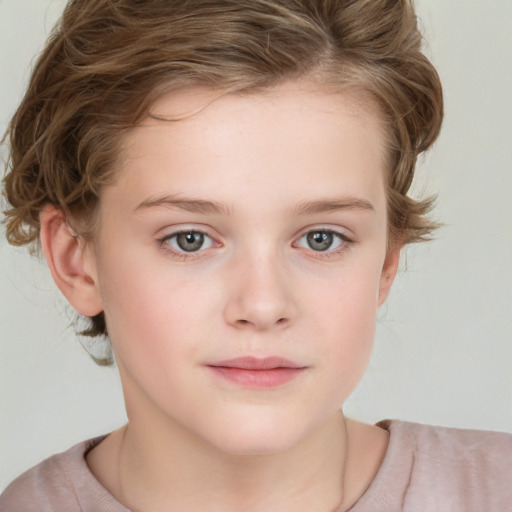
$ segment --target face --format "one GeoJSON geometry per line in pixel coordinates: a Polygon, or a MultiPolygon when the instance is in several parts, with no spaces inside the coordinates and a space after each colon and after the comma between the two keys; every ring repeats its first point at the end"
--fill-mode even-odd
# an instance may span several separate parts
{"type": "Polygon", "coordinates": [[[387,239],[383,134],[378,115],[343,94],[327,94],[298,83],[283,85],[260,94],[214,97],[204,89],[166,96],[153,106],[152,113],[161,118],[196,112],[174,123],[148,118],[126,137],[120,173],[115,183],[104,189],[100,207],[101,226],[91,252],[94,279],[123,382],[129,418],[133,423],[173,426],[225,452],[241,454],[279,452],[296,444],[332,419],[360,379],[370,356],[377,308],[385,298],[396,269],[396,256],[386,254],[387,239]]]}

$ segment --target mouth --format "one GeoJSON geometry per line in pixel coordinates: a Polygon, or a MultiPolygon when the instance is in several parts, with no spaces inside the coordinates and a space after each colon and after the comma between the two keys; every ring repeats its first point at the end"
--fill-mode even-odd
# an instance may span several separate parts
{"type": "Polygon", "coordinates": [[[221,361],[206,365],[207,367],[214,375],[240,386],[253,389],[267,389],[279,387],[287,383],[301,375],[307,368],[307,367],[286,359],[279,357],[258,358],[250,356],[221,361]]]}

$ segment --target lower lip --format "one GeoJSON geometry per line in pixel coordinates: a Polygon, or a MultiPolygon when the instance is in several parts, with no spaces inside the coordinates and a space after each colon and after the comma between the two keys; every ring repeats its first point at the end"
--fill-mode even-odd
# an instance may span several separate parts
{"type": "Polygon", "coordinates": [[[212,366],[207,366],[211,371],[217,375],[240,386],[253,389],[265,389],[276,388],[289,382],[299,376],[306,368],[290,368],[284,367],[265,370],[254,370],[230,367],[212,366]]]}

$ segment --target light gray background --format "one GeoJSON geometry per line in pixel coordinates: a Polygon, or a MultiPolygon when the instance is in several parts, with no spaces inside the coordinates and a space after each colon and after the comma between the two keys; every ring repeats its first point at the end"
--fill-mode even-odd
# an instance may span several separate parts
{"type": "MultiPolygon", "coordinates": [[[[344,409],[348,415],[371,422],[387,417],[452,426],[512,431],[512,83],[512,2],[508,0],[421,0],[416,3],[429,44],[427,50],[441,74],[445,89],[446,117],[441,137],[430,156],[421,162],[416,192],[439,191],[439,203],[434,216],[446,224],[435,242],[406,250],[400,274],[388,303],[381,309],[375,351],[366,376],[344,409]]],[[[123,423],[125,416],[116,370],[96,368],[75,339],[66,309],[43,264],[28,256],[25,250],[10,248],[2,238],[0,242],[0,489],[24,469],[80,440],[107,432],[123,423]]],[[[0,129],[2,133],[22,94],[32,61],[63,6],[63,0],[0,0],[0,129]]]]}

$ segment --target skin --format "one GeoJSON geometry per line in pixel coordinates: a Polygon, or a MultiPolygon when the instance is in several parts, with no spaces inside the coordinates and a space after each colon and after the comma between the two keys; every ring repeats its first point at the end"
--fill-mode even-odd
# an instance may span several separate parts
{"type": "Polygon", "coordinates": [[[354,503],[375,476],[387,447],[387,433],[377,427],[345,420],[340,408],[362,377],[370,356],[378,308],[386,298],[397,270],[399,250],[387,251],[384,132],[377,111],[348,95],[323,92],[303,82],[293,82],[253,95],[225,95],[218,98],[204,88],[162,97],[151,110],[158,117],[196,112],[175,123],[149,117],[126,137],[120,173],[114,183],[103,190],[100,207],[100,227],[93,243],[87,245],[70,233],[60,211],[50,206],[42,213],[42,244],[55,281],[77,311],[88,316],[104,311],[124,390],[129,423],[92,450],[86,459],[92,472],[117,499],[134,510],[282,511],[343,510],[354,503]],[[214,362],[248,355],[258,357],[281,356],[305,368],[294,380],[272,389],[252,389],[226,381],[207,368],[214,362]],[[175,234],[181,230],[204,232],[206,241],[195,253],[180,250],[175,234]],[[325,252],[309,245],[307,233],[332,233],[332,244],[325,252]]]}

